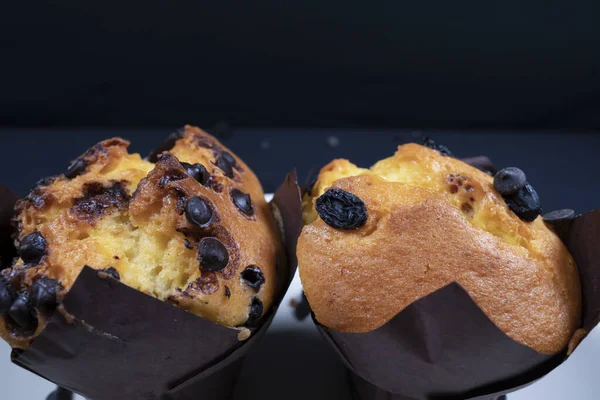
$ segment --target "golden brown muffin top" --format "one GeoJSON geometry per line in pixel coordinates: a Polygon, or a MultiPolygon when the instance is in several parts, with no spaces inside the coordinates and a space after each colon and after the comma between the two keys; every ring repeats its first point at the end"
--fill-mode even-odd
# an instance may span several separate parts
{"type": "MultiPolygon", "coordinates": [[[[121,281],[129,286],[225,326],[235,327],[252,324],[270,308],[275,288],[277,260],[282,251],[277,227],[258,180],[248,166],[213,137],[198,128],[187,126],[174,139],[165,153],[153,157],[155,164],[127,152],[128,142],[121,139],[111,139],[101,142],[75,161],[66,174],[41,182],[28,197],[16,204],[17,249],[29,234],[41,235],[46,243],[41,261],[18,259],[11,269],[3,272],[4,280],[10,284],[16,295],[31,296],[37,282],[43,278],[59,284],[58,299],[66,294],[84,265],[100,270],[115,269],[121,281]]],[[[40,311],[40,307],[30,307],[29,312],[39,320],[26,332],[8,315],[0,323],[0,335],[13,346],[26,347],[31,339],[40,333],[51,314],[40,311]]]]}
{"type": "Polygon", "coordinates": [[[580,281],[576,265],[560,239],[538,218],[532,222],[521,221],[507,206],[503,198],[494,189],[491,176],[456,159],[442,155],[437,151],[415,144],[400,145],[394,156],[378,162],[370,169],[360,169],[346,160],[334,160],[322,169],[312,191],[304,198],[305,227],[298,243],[299,268],[305,291],[318,321],[329,328],[350,332],[366,332],[380,327],[413,302],[454,281],[462,285],[488,317],[511,338],[542,353],[555,353],[563,349],[579,324],[581,309],[580,281]],[[315,211],[314,203],[330,186],[351,193],[364,202],[368,216],[364,226],[353,230],[336,229],[326,224],[315,211]]]}

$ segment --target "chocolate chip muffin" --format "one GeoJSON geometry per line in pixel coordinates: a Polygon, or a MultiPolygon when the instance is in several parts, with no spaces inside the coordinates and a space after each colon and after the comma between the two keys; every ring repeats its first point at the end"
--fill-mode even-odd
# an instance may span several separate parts
{"type": "Polygon", "coordinates": [[[320,171],[317,181],[304,197],[304,227],[297,249],[300,274],[306,294],[318,322],[329,328],[345,332],[367,332],[382,326],[413,302],[453,282],[459,283],[488,317],[512,339],[541,353],[552,354],[562,351],[580,324],[581,310],[581,290],[577,266],[560,239],[538,217],[541,211],[537,194],[522,172],[515,169],[501,170],[495,178],[450,156],[450,152],[428,141],[429,148],[415,144],[400,145],[394,156],[380,161],[369,169],[360,168],[346,160],[334,160],[320,171]]]}
{"type": "Polygon", "coordinates": [[[229,327],[253,326],[271,306],[276,280],[276,265],[282,253],[279,231],[258,180],[248,166],[213,137],[198,128],[187,126],[172,137],[146,160],[127,151],[129,142],[116,138],[103,141],[72,162],[65,174],[40,181],[27,197],[17,203],[14,221],[16,229],[15,242],[19,256],[11,267],[2,271],[0,281],[0,335],[13,347],[24,348],[42,331],[63,297],[73,285],[82,267],[86,265],[98,270],[102,277],[121,280],[124,284],[200,316],[229,327]]]}

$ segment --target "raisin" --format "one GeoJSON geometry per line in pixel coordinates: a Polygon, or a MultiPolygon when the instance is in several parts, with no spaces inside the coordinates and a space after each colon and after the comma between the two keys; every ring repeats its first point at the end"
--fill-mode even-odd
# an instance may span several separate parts
{"type": "Polygon", "coordinates": [[[513,195],[507,196],[503,196],[508,207],[523,221],[530,222],[536,219],[538,215],[540,215],[542,211],[539,198],[537,193],[529,183],[526,183],[523,188],[513,195]]]}
{"type": "Polygon", "coordinates": [[[57,305],[57,293],[61,285],[55,280],[46,277],[42,277],[35,282],[30,288],[29,293],[30,304],[40,312],[47,313],[54,311],[57,305]]]}
{"type": "Polygon", "coordinates": [[[46,255],[46,251],[47,243],[45,239],[39,231],[36,231],[24,237],[21,241],[19,247],[19,254],[25,263],[35,265],[39,264],[42,258],[46,255]]]}
{"type": "Polygon", "coordinates": [[[353,194],[340,189],[329,189],[316,200],[316,211],[324,222],[337,229],[355,229],[359,228],[365,224],[367,219],[367,212],[366,207],[363,201],[353,194]]]}
{"type": "Polygon", "coordinates": [[[252,288],[255,292],[259,291],[261,286],[265,281],[264,276],[260,268],[254,266],[250,266],[245,269],[241,274],[242,279],[244,280],[246,284],[252,288]]]}
{"type": "Polygon", "coordinates": [[[263,311],[263,304],[261,300],[256,297],[254,297],[250,306],[250,309],[247,321],[246,320],[245,326],[250,326],[252,325],[259,320],[262,315],[263,311]]]}
{"type": "Polygon", "coordinates": [[[453,156],[452,152],[446,147],[447,146],[437,144],[434,140],[429,137],[424,137],[423,140],[424,146],[439,151],[442,155],[447,156],[453,156]]]}

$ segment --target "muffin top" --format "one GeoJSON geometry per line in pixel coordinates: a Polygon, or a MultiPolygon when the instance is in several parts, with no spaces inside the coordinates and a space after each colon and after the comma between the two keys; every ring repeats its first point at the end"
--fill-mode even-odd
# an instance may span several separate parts
{"type": "Polygon", "coordinates": [[[563,349],[580,323],[581,311],[580,280],[575,262],[561,241],[531,209],[509,206],[513,199],[501,196],[494,187],[494,179],[487,174],[439,151],[415,144],[400,145],[395,155],[379,162],[369,169],[360,168],[346,160],[334,160],[322,169],[315,184],[304,199],[304,228],[298,244],[298,256],[301,279],[317,321],[330,328],[347,332],[367,332],[382,326],[411,303],[452,282],[458,282],[492,321],[511,338],[542,353],[556,353],[563,349]]]}
{"type": "Polygon", "coordinates": [[[273,299],[276,280],[276,264],[283,254],[277,226],[257,178],[246,164],[213,137],[198,128],[186,126],[147,160],[127,151],[129,142],[117,138],[106,140],[96,145],[72,163],[64,175],[42,180],[27,197],[16,204],[14,221],[16,228],[15,245],[20,255],[11,268],[2,271],[0,282],[0,335],[13,347],[26,348],[32,339],[41,332],[60,300],[71,288],[83,266],[87,265],[131,287],[205,318],[229,327],[252,326],[269,308],[273,299]]]}

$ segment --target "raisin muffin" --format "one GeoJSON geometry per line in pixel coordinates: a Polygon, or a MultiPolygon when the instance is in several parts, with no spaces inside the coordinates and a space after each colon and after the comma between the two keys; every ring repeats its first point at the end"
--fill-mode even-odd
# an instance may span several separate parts
{"type": "Polygon", "coordinates": [[[378,162],[369,169],[360,168],[346,160],[334,160],[321,170],[315,184],[304,197],[304,226],[297,248],[301,280],[317,321],[326,327],[345,332],[367,332],[382,326],[410,304],[452,282],[459,283],[488,317],[512,339],[541,353],[552,354],[562,351],[581,322],[581,290],[577,266],[561,240],[538,217],[541,211],[537,195],[520,170],[511,168],[500,171],[495,177],[451,157],[445,148],[438,148],[430,142],[431,148],[415,144],[400,145],[394,156],[378,162]]]}
{"type": "Polygon", "coordinates": [[[258,180],[248,166],[209,134],[195,127],[187,126],[172,137],[147,160],[127,152],[128,142],[119,138],[102,141],[73,162],[64,175],[40,181],[28,197],[17,202],[14,221],[16,228],[15,243],[19,256],[11,267],[2,271],[0,281],[0,335],[13,347],[26,348],[32,339],[41,332],[63,296],[67,293],[84,265],[100,270],[102,275],[122,280],[124,284],[200,316],[229,327],[251,326],[269,309],[274,294],[277,261],[282,255],[279,231],[258,180]]]}

